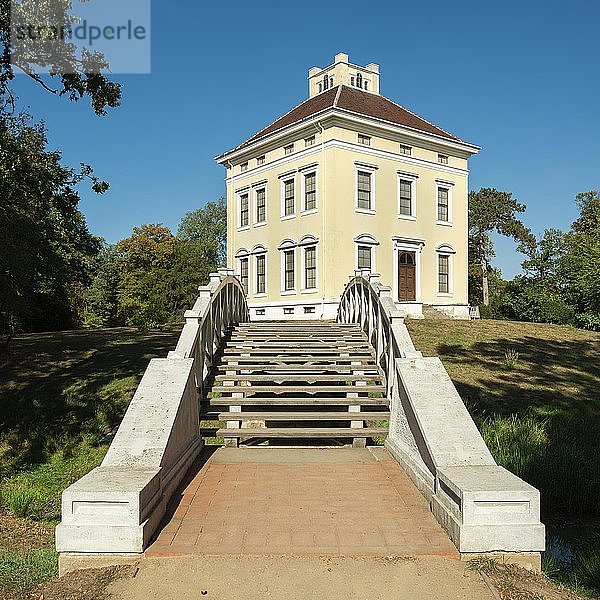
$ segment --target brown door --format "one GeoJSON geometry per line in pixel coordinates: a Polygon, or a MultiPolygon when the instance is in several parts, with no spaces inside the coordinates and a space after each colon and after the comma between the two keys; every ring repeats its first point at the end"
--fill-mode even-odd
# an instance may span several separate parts
{"type": "Polygon", "coordinates": [[[399,271],[398,276],[398,283],[399,287],[398,292],[399,302],[416,301],[416,280],[415,257],[415,253],[409,252],[399,251],[398,262],[398,267],[399,271]]]}

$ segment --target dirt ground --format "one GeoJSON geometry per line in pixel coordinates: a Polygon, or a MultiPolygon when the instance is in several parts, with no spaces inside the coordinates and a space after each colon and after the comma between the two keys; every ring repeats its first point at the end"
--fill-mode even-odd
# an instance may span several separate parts
{"type": "Polygon", "coordinates": [[[106,589],[112,598],[122,600],[158,600],[206,598],[216,600],[236,599],[253,600],[279,599],[308,600],[320,599],[325,600],[436,600],[440,599],[493,600],[497,598],[479,573],[468,570],[464,563],[448,559],[377,558],[253,557],[246,556],[216,557],[206,556],[143,560],[135,577],[115,581],[106,589]]]}

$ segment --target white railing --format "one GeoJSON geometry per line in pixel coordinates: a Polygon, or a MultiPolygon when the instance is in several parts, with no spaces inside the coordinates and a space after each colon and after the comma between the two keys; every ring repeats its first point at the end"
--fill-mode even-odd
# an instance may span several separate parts
{"type": "Polygon", "coordinates": [[[539,520],[539,491],[496,464],[439,358],[425,358],[415,349],[404,321],[404,314],[397,310],[391,296],[391,289],[381,284],[378,276],[365,271],[356,271],[346,286],[341,298],[338,313],[338,322],[359,324],[367,336],[386,378],[390,413],[389,431],[386,446],[430,503],[430,508],[462,554],[495,552],[506,553],[530,553],[531,567],[540,568],[539,552],[544,549],[544,527],[539,520]]]}
{"type": "Polygon", "coordinates": [[[62,498],[62,521],[56,529],[56,545],[62,560],[72,554],[137,554],[144,550],[164,515],[168,501],[202,448],[199,425],[199,401],[204,393],[207,378],[215,357],[232,325],[249,320],[248,306],[242,286],[228,269],[211,275],[209,286],[199,287],[199,296],[193,308],[185,314],[186,321],[176,347],[166,358],[152,359],[138,387],[102,464],[64,491],[62,498]]]}

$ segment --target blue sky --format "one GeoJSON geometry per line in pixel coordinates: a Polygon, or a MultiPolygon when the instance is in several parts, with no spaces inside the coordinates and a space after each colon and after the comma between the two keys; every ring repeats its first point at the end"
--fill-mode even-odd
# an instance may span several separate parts
{"type": "MultiPolygon", "coordinates": [[[[471,161],[470,188],[491,187],[509,191],[528,206],[523,221],[537,233],[548,227],[567,228],[576,216],[575,194],[600,187],[600,77],[600,47],[597,40],[600,6],[599,0],[486,2],[481,0],[368,2],[206,2],[171,0],[152,3],[152,74],[114,77],[124,85],[122,106],[103,118],[96,117],[84,101],[76,105],[41,91],[19,76],[16,91],[37,119],[43,119],[49,127],[51,146],[62,149],[65,161],[73,165],[84,162],[93,166],[97,175],[111,183],[110,192],[100,197],[82,188],[82,207],[92,231],[111,243],[129,235],[134,225],[161,221],[175,230],[183,214],[225,194],[224,171],[212,158],[235,145],[307,97],[306,73],[310,67],[330,64],[336,52],[348,52],[351,62],[381,64],[383,94],[482,149],[471,161]]],[[[519,272],[521,259],[510,241],[498,240],[496,263],[508,278],[519,272]]]]}

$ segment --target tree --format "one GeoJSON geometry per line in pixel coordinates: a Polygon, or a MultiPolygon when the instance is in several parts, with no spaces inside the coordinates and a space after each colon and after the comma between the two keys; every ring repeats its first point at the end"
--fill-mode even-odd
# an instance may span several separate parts
{"type": "Polygon", "coordinates": [[[566,288],[565,292],[569,300],[575,308],[576,320],[581,326],[591,329],[600,330],[600,197],[597,191],[594,190],[578,194],[576,198],[580,211],[580,216],[572,225],[571,230],[565,236],[565,253],[561,260],[560,273],[566,288]]]}
{"type": "Polygon", "coordinates": [[[472,269],[478,273],[481,280],[481,298],[484,305],[489,306],[489,287],[488,278],[490,259],[495,255],[490,233],[494,232],[512,238],[520,244],[525,246],[533,243],[534,239],[529,229],[523,225],[515,214],[525,212],[525,206],[521,204],[508,192],[504,192],[491,188],[483,188],[476,192],[469,192],[469,262],[472,269]]]}
{"type": "Polygon", "coordinates": [[[172,283],[173,279],[173,268],[175,261],[177,240],[170,230],[161,224],[147,224],[134,228],[132,236],[119,242],[116,247],[121,256],[122,266],[118,294],[120,313],[126,323],[145,329],[166,323],[173,317],[174,303],[172,283]]]}
{"type": "Polygon", "coordinates": [[[74,102],[88,96],[95,114],[102,115],[107,113],[107,108],[115,108],[121,103],[121,85],[110,81],[101,73],[110,67],[101,52],[91,52],[85,49],[78,53],[76,45],[58,36],[53,36],[49,30],[41,41],[39,34],[36,40],[25,38],[15,44],[15,35],[11,36],[11,25],[33,27],[50,25],[69,27],[76,23],[76,17],[71,11],[71,0],[0,0],[0,98],[4,103],[4,108],[14,108],[16,100],[11,84],[16,72],[22,72],[38,85],[57,96],[66,96],[74,102]],[[49,78],[39,75],[39,69],[49,70],[49,78]]]}
{"type": "Polygon", "coordinates": [[[212,270],[226,264],[227,211],[225,199],[221,198],[215,202],[209,202],[202,208],[186,213],[179,226],[177,235],[180,239],[192,242],[198,242],[197,248],[201,253],[201,257],[212,270]]]}
{"type": "Polygon", "coordinates": [[[34,125],[26,115],[0,116],[0,188],[2,195],[0,208],[0,332],[9,333],[15,329],[40,330],[58,329],[77,325],[77,314],[83,289],[89,284],[93,261],[100,248],[100,240],[89,232],[84,218],[78,207],[79,197],[74,187],[85,180],[91,179],[94,189],[101,194],[107,186],[94,178],[90,168],[83,164],[78,171],[62,165],[60,152],[47,150],[46,131],[42,125],[34,125]]]}
{"type": "Polygon", "coordinates": [[[549,285],[554,286],[558,284],[558,273],[560,262],[565,250],[564,245],[564,233],[557,229],[550,228],[545,230],[543,236],[537,241],[534,237],[529,244],[522,246],[523,252],[527,255],[527,259],[522,263],[522,267],[527,275],[545,285],[549,285]]]}

